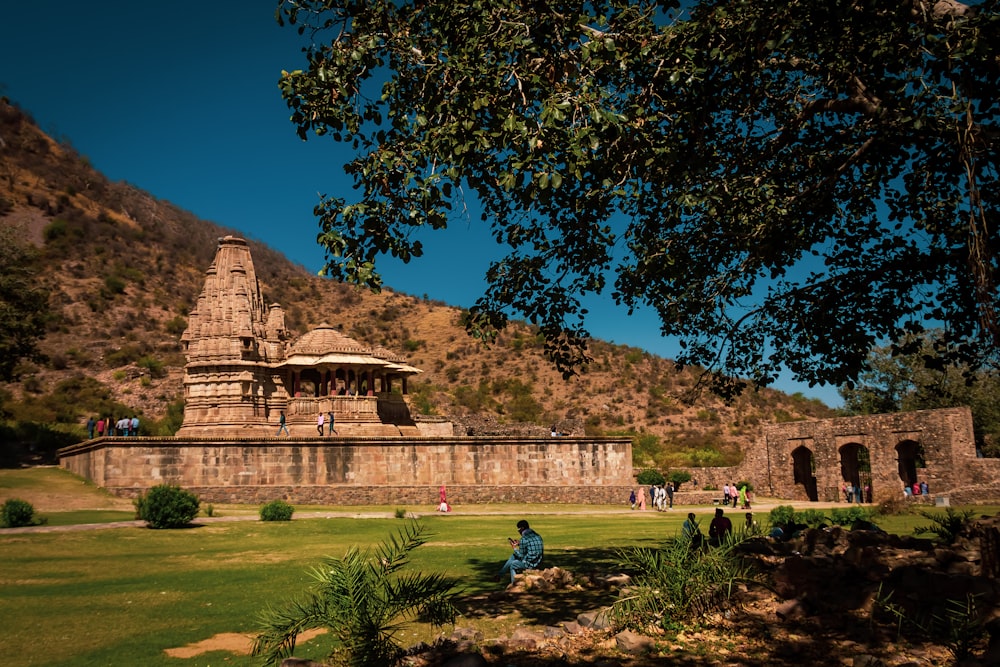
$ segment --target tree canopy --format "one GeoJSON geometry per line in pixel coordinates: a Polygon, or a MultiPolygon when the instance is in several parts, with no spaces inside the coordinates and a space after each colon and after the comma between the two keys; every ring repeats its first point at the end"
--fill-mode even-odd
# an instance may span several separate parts
{"type": "Polygon", "coordinates": [[[996,372],[973,371],[967,368],[943,363],[934,343],[937,337],[930,331],[926,336],[914,337],[903,345],[879,347],[872,351],[867,367],[852,386],[844,386],[839,389],[847,412],[857,414],[869,414],[967,406],[971,409],[977,446],[982,454],[991,457],[1000,456],[1000,378],[996,372]],[[912,350],[902,354],[901,349],[912,350]]]}
{"type": "Polygon", "coordinates": [[[995,363],[999,332],[996,310],[1000,17],[996,0],[982,2],[733,0],[691,3],[683,12],[676,1],[364,0],[285,0],[278,4],[277,18],[311,37],[302,68],[282,73],[279,85],[300,137],[327,135],[356,151],[345,169],[356,181],[356,198],[324,197],[316,207],[329,275],[379,289],[376,258],[388,254],[409,262],[423,253],[415,228],[443,229],[464,214],[463,198],[472,195],[506,256],[488,266],[486,291],[471,309],[466,328],[488,340],[515,315],[537,325],[547,340],[546,354],[567,374],[587,360],[586,295],[608,291],[622,306],[655,308],[663,335],[680,338],[679,363],[702,365],[715,390],[730,395],[746,384],[767,385],[785,368],[801,381],[839,385],[857,376],[874,345],[933,328],[942,332],[941,352],[974,367],[995,363]]]}

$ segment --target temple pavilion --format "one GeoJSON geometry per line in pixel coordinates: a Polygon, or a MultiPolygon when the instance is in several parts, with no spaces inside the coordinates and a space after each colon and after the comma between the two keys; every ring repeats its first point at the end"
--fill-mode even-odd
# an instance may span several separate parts
{"type": "Polygon", "coordinates": [[[327,423],[332,412],[337,435],[366,436],[423,435],[423,430],[413,421],[406,400],[408,378],[421,372],[401,356],[380,346],[371,347],[346,336],[325,322],[294,341],[285,326],[283,309],[277,304],[265,305],[246,240],[228,235],[220,239],[215,257],[206,272],[205,282],[181,339],[187,357],[184,382],[185,407],[183,424],[176,436],[186,437],[275,437],[282,411],[289,431],[296,437],[317,436],[317,417],[322,412],[327,423]]]}

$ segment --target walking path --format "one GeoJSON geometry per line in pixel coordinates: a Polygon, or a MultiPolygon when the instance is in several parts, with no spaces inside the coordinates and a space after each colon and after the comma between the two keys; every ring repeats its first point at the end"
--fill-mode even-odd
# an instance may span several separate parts
{"type": "MultiPolygon", "coordinates": [[[[459,507],[446,516],[533,516],[554,515],[559,516],[582,515],[623,515],[636,514],[656,515],[658,511],[648,509],[643,512],[623,507],[595,506],[591,508],[576,506],[571,510],[534,509],[530,506],[493,508],[488,505],[469,505],[459,507]]],[[[117,528],[145,527],[147,522],[140,520],[52,526],[46,525],[0,529],[0,536],[18,534],[72,532],[117,528]]],[[[297,511],[293,514],[295,519],[322,518],[385,519],[396,517],[395,510],[354,512],[349,510],[329,511],[297,511]]],[[[841,507],[847,507],[847,503],[815,502],[806,503],[775,499],[755,500],[752,510],[755,514],[766,514],[775,506],[792,505],[798,508],[823,509],[841,507]]],[[[240,521],[260,521],[257,512],[210,517],[198,517],[191,523],[195,526],[240,521]]],[[[716,506],[707,504],[695,505],[676,505],[672,508],[659,513],[683,516],[689,511],[701,514],[714,512],[716,506]]],[[[414,518],[437,515],[436,510],[424,511],[407,511],[407,517],[414,518]]],[[[744,510],[721,506],[730,514],[743,514],[744,510]]]]}

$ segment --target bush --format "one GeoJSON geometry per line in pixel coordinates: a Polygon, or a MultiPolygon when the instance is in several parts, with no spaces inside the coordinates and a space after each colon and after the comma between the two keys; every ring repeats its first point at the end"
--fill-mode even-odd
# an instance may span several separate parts
{"type": "Polygon", "coordinates": [[[870,522],[875,513],[872,509],[853,505],[847,508],[833,508],[830,513],[830,519],[832,523],[842,526],[850,526],[859,521],[866,522],[870,522]]]}
{"type": "Polygon", "coordinates": [[[666,481],[664,477],[659,471],[651,469],[645,469],[640,472],[637,477],[637,483],[643,485],[662,485],[666,481]]]}
{"type": "Polygon", "coordinates": [[[769,514],[769,520],[772,526],[782,526],[791,523],[795,517],[795,507],[780,505],[773,508],[769,514]]]}
{"type": "Polygon", "coordinates": [[[822,510],[814,509],[807,509],[803,511],[795,513],[795,519],[796,523],[804,524],[812,528],[820,527],[826,524],[828,520],[825,514],[822,510]]]}
{"type": "Polygon", "coordinates": [[[197,516],[199,509],[199,500],[196,495],[179,487],[166,484],[162,484],[153,487],[145,494],[141,495],[135,500],[136,514],[138,519],[146,521],[148,526],[155,529],[176,528],[187,525],[197,516]]]}
{"type": "Polygon", "coordinates": [[[692,478],[691,474],[685,471],[678,470],[670,471],[667,477],[669,481],[673,482],[675,489],[679,488],[681,484],[685,483],[691,480],[692,478]]]}
{"type": "Polygon", "coordinates": [[[44,522],[36,520],[33,507],[29,502],[15,498],[9,498],[0,509],[0,527],[10,528],[35,525],[35,524],[44,522]]]}
{"type": "Polygon", "coordinates": [[[271,501],[263,505],[260,510],[260,519],[263,521],[290,521],[294,511],[294,507],[288,503],[280,499],[271,501]]]}

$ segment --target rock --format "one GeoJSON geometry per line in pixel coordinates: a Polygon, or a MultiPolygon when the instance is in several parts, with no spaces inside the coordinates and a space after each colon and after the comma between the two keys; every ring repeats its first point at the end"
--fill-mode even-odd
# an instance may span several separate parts
{"type": "Polygon", "coordinates": [[[486,667],[489,663],[478,653],[464,653],[466,654],[456,655],[442,663],[440,667],[486,667]]]}
{"type": "Polygon", "coordinates": [[[632,655],[642,655],[650,653],[655,650],[655,643],[651,638],[641,635],[629,630],[625,630],[615,635],[616,645],[623,652],[632,655]]]}
{"type": "Polygon", "coordinates": [[[608,613],[606,609],[591,611],[582,613],[577,616],[577,621],[581,627],[597,630],[603,630],[609,628],[611,624],[608,613]]]}
{"type": "Polygon", "coordinates": [[[806,616],[805,610],[800,600],[796,599],[792,599],[784,602],[778,606],[775,612],[779,618],[786,621],[799,619],[806,616]]]}

